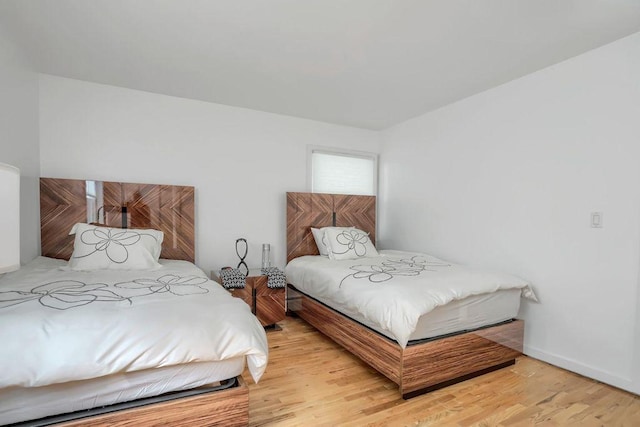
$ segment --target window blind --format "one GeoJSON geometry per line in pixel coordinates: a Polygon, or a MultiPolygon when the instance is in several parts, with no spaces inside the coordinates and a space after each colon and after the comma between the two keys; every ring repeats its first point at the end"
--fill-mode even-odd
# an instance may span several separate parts
{"type": "Polygon", "coordinates": [[[312,155],[312,191],[320,193],[331,193],[365,195],[375,195],[376,189],[376,181],[377,177],[375,156],[364,156],[336,153],[317,152],[313,150],[312,155]]]}

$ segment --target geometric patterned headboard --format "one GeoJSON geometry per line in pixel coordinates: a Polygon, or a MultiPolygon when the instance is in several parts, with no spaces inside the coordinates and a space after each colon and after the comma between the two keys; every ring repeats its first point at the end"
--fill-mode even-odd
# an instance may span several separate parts
{"type": "MultiPolygon", "coordinates": [[[[151,228],[163,231],[164,235],[161,258],[191,261],[195,261],[194,198],[194,187],[112,182],[101,182],[102,196],[100,212],[103,219],[101,223],[110,227],[151,228]]],[[[87,181],[51,178],[40,178],[41,247],[43,256],[64,259],[69,259],[73,250],[73,236],[67,235],[74,223],[87,222],[87,181]]]]}
{"type": "Polygon", "coordinates": [[[354,226],[368,233],[371,240],[375,245],[376,217],[376,197],[372,196],[287,192],[287,262],[297,257],[305,255],[318,255],[318,251],[310,229],[328,226],[339,226],[343,227],[354,226]]]}

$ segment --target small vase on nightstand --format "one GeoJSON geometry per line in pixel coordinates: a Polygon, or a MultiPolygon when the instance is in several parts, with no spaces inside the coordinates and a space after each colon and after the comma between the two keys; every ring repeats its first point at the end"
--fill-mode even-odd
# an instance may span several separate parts
{"type": "Polygon", "coordinates": [[[270,244],[263,244],[262,247],[262,264],[261,268],[264,270],[269,268],[270,266],[270,244]]]}

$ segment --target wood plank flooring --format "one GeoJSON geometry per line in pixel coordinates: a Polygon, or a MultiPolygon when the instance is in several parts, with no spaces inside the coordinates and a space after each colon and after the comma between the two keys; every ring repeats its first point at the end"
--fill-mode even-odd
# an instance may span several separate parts
{"type": "Polygon", "coordinates": [[[545,426],[640,426],[640,397],[524,356],[519,358],[514,366],[405,401],[401,399],[396,385],[299,319],[288,317],[279,324],[283,330],[267,333],[270,350],[269,366],[259,384],[254,384],[247,371],[243,375],[250,387],[250,426],[516,426],[540,425],[545,426]]]}

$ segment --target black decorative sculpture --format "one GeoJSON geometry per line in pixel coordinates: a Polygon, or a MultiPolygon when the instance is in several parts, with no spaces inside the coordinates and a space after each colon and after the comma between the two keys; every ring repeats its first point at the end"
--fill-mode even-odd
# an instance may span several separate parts
{"type": "Polygon", "coordinates": [[[238,263],[237,268],[241,270],[245,273],[245,277],[248,276],[249,270],[247,265],[244,261],[248,253],[248,245],[246,239],[242,238],[236,239],[236,252],[239,258],[240,258],[240,262],[238,263]],[[241,247],[244,245],[244,248],[241,247]]]}

